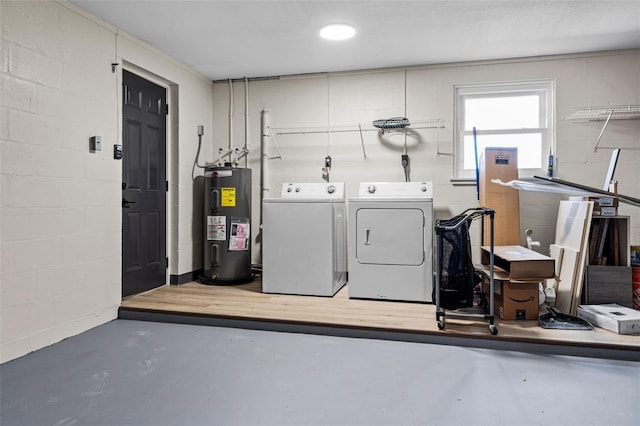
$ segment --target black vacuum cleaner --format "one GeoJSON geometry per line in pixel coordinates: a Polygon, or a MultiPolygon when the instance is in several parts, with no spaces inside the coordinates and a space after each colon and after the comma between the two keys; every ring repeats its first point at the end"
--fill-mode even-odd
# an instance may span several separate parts
{"type": "Polygon", "coordinates": [[[581,318],[559,312],[554,308],[547,305],[548,313],[544,314],[539,317],[539,324],[542,328],[549,329],[578,330],[592,330],[593,326],[587,321],[581,318]]]}

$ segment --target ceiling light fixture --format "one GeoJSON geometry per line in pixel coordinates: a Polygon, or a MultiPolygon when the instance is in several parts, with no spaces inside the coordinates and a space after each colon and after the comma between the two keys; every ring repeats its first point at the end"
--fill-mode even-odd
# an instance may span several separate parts
{"type": "Polygon", "coordinates": [[[324,27],[320,30],[320,36],[325,39],[330,40],[345,40],[351,38],[355,35],[356,30],[352,26],[345,24],[332,24],[324,27]]]}

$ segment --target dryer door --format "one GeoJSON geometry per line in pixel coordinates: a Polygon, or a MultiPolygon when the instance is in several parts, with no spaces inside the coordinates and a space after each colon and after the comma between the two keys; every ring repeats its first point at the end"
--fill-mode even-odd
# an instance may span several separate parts
{"type": "Polygon", "coordinates": [[[422,209],[359,209],[356,214],[356,260],[362,264],[379,264],[417,266],[422,265],[424,261],[424,215],[422,209]]]}

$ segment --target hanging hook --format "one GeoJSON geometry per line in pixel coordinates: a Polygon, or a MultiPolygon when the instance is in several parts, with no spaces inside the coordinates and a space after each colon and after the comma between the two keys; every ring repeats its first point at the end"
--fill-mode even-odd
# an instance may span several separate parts
{"type": "Polygon", "coordinates": [[[330,181],[330,176],[329,178],[331,166],[331,156],[327,155],[325,158],[324,166],[322,169],[323,175],[322,173],[322,178],[328,182],[330,181]]]}

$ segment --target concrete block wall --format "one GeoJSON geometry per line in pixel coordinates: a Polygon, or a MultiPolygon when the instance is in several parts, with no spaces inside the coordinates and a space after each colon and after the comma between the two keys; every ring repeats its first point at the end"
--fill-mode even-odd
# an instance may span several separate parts
{"type": "Polygon", "coordinates": [[[86,24],[53,2],[2,2],[2,118],[1,165],[2,311],[1,315],[2,359],[6,360],[59,340],[115,318],[119,298],[120,252],[119,163],[110,158],[109,146],[117,139],[115,77],[105,62],[105,51],[113,58],[113,33],[97,27],[87,32],[86,24]],[[89,153],[89,136],[101,135],[106,148],[94,154],[89,153]],[[77,40],[83,40],[82,34],[90,34],[90,41],[72,43],[74,33],[78,34],[77,40]]]}
{"type": "MultiPolygon", "coordinates": [[[[202,124],[210,130],[212,121],[212,84],[209,80],[170,58],[64,1],[4,1],[0,2],[1,25],[0,72],[0,269],[0,362],[4,362],[116,318],[121,299],[121,162],[113,159],[113,145],[121,140],[121,75],[123,66],[168,88],[171,106],[169,133],[170,225],[168,252],[171,264],[168,275],[179,275],[196,269],[193,258],[199,263],[199,232],[191,219],[199,210],[199,197],[193,197],[191,169],[197,146],[197,125],[202,124]],[[102,136],[103,150],[91,154],[88,139],[95,134],[102,136]],[[120,63],[112,73],[111,62],[120,63]],[[177,226],[181,217],[186,226],[177,226]]],[[[209,142],[203,151],[212,150],[209,142]]]]}
{"type": "MultiPolygon", "coordinates": [[[[594,54],[430,66],[351,73],[309,75],[249,82],[249,108],[250,144],[254,147],[249,158],[249,166],[259,175],[260,112],[268,108],[271,127],[321,126],[372,122],[376,119],[403,116],[411,120],[440,119],[445,120],[445,129],[416,130],[408,139],[408,150],[411,160],[411,177],[413,181],[429,180],[434,182],[434,205],[437,218],[451,217],[467,208],[477,206],[475,186],[454,186],[451,181],[453,171],[454,85],[490,82],[554,79],[556,87],[556,137],[557,177],[601,188],[609,161],[611,149],[603,148],[595,152],[592,147],[602,127],[603,122],[577,122],[564,120],[578,107],[591,106],[640,104],[640,50],[594,54]]],[[[289,135],[275,136],[278,152],[272,139],[267,140],[265,176],[266,197],[277,197],[284,181],[320,181],[324,156],[330,153],[333,160],[331,180],[346,182],[348,196],[356,195],[360,181],[404,181],[400,160],[404,142],[401,135],[366,133],[364,137],[367,159],[364,158],[359,133],[336,133],[329,137],[323,134],[289,135]]],[[[640,120],[611,122],[601,142],[602,147],[623,147],[616,173],[620,193],[640,197],[640,120]]],[[[534,229],[534,239],[541,242],[540,251],[548,254],[548,245],[554,242],[558,203],[565,196],[548,193],[520,191],[521,241],[526,242],[524,231],[529,228],[534,229]]],[[[214,83],[214,144],[227,147],[229,134],[229,88],[226,82],[214,83]]],[[[244,126],[244,82],[235,84],[234,135],[244,126]]],[[[633,244],[640,244],[640,208],[622,205],[620,214],[631,216],[631,239],[633,244]]],[[[254,181],[253,202],[254,211],[260,207],[260,183],[254,181]]],[[[254,261],[259,262],[260,247],[254,234],[254,261]]],[[[253,229],[259,229],[258,216],[254,214],[253,229]]],[[[480,234],[472,231],[473,238],[480,234]]]]}

